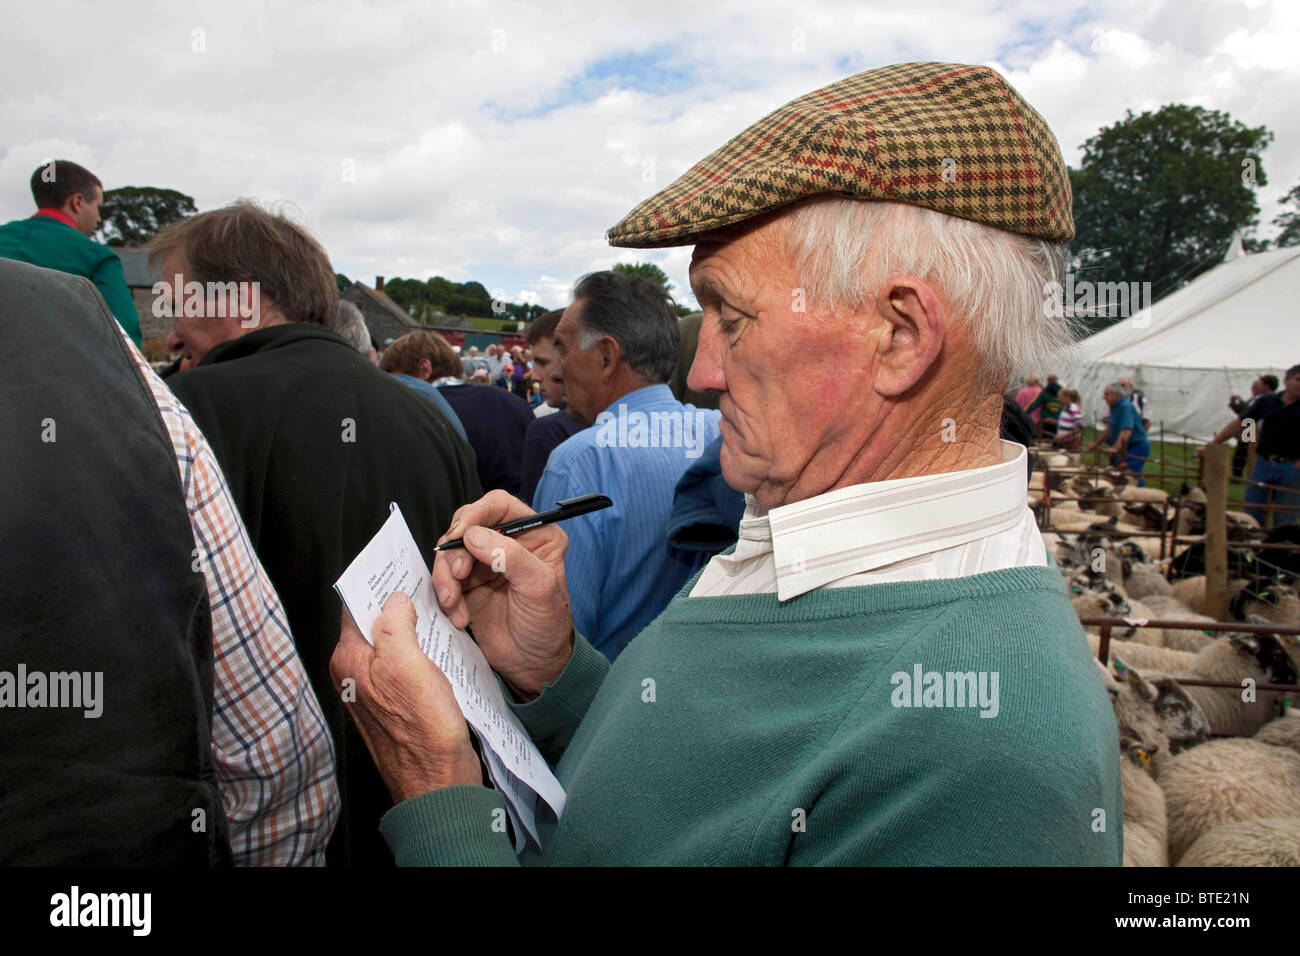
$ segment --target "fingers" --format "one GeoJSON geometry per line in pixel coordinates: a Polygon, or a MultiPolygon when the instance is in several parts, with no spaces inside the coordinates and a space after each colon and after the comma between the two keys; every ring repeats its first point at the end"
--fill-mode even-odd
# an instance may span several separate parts
{"type": "Polygon", "coordinates": [[[534,514],[534,510],[525,503],[501,490],[494,490],[478,500],[461,507],[453,515],[453,521],[446,534],[439,538],[438,543],[461,537],[466,528],[473,525],[488,526],[498,525],[508,521],[534,514]]]}
{"type": "Polygon", "coordinates": [[[465,537],[466,551],[493,572],[503,575],[512,587],[524,593],[536,592],[553,585],[554,575],[550,568],[519,541],[483,527],[474,526],[467,529],[465,537]]]}
{"type": "Polygon", "coordinates": [[[329,668],[332,680],[337,690],[342,690],[342,680],[349,678],[354,678],[367,672],[373,651],[368,644],[345,606],[341,614],[340,639],[330,659],[329,668]]]}

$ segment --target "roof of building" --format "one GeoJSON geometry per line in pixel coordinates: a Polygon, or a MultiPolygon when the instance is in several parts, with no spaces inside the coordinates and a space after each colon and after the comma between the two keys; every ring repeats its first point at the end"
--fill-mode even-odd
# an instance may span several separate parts
{"type": "Polygon", "coordinates": [[[361,311],[371,335],[372,340],[381,347],[390,339],[395,339],[406,333],[426,327],[411,318],[404,310],[383,293],[356,281],[341,297],[356,304],[361,311]]]}
{"type": "Polygon", "coordinates": [[[152,288],[155,283],[161,280],[161,262],[157,267],[150,269],[148,261],[148,250],[144,247],[110,247],[118,256],[122,263],[125,280],[128,287],[137,288],[152,288]]]}

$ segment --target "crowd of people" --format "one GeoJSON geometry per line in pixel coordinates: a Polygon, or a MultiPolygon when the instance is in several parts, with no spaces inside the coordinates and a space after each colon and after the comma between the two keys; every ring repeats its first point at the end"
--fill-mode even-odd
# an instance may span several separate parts
{"type": "Polygon", "coordinates": [[[1070,451],[1077,450],[1092,451],[1103,445],[1113,464],[1140,476],[1151,451],[1148,435],[1150,420],[1144,393],[1127,376],[1107,386],[1101,396],[1109,410],[1100,420],[1105,430],[1090,444],[1083,446],[1084,418],[1079,391],[1063,385],[1055,374],[1047,375],[1045,387],[1036,375],[1027,377],[1023,386],[1007,398],[1013,399],[1032,421],[1036,440],[1048,440],[1054,448],[1070,451]]]}
{"type": "MultiPolygon", "coordinates": [[[[103,672],[102,721],[70,709],[3,709],[7,791],[0,859],[37,863],[518,864],[512,833],[447,681],[419,651],[410,602],[392,594],[366,643],[331,586],[398,505],[420,548],[441,610],[470,631],[567,795],[562,819],[542,807],[524,857],[549,864],[1120,864],[1122,816],[1115,720],[1070,602],[1029,509],[1025,478],[1035,432],[1074,448],[1082,439],[1080,396],[1051,377],[1005,397],[1013,368],[1043,368],[1068,337],[1068,325],[1025,306],[1060,273],[1072,231],[1067,167],[1044,120],[991,68],[915,62],[865,72],[799,98],[738,135],[611,228],[609,243],[630,248],[694,245],[689,277],[703,314],[681,323],[665,289],[638,276],[600,270],[577,278],[569,304],[532,322],[525,347],[456,350],[435,330],[415,330],[377,350],[358,313],[341,304],[327,250],[299,224],[245,200],[168,225],[149,246],[166,279],[205,291],[173,316],[174,363],[156,376],[106,290],[121,277],[85,243],[103,193],[98,179],[70,163],[32,177],[39,215],[0,236],[0,290],[19,349],[0,361],[12,399],[0,424],[13,461],[1,474],[0,609],[6,656],[34,672],[103,672]],[[511,538],[490,529],[588,492],[609,496],[614,506],[511,538]],[[917,174],[890,182],[827,157],[905,146],[917,174]],[[982,173],[1016,199],[988,203],[944,171],[977,138],[982,173]],[[970,701],[951,689],[969,674],[970,701]]],[[[1144,396],[1123,380],[1108,388],[1107,450],[1138,472],[1149,451],[1144,396]]]]}
{"type": "MultiPolygon", "coordinates": [[[[1293,404],[1300,398],[1300,366],[1292,366],[1281,379],[1265,372],[1252,381],[1249,401],[1234,393],[1227,403],[1234,416],[1208,444],[1220,444],[1236,439],[1232,463],[1233,476],[1242,476],[1252,446],[1257,451],[1244,494],[1247,512],[1264,528],[1270,517],[1263,506],[1272,494],[1273,503],[1284,507],[1271,517],[1273,525],[1292,523],[1300,515],[1287,509],[1300,505],[1300,409],[1293,404]]],[[[1056,375],[1048,375],[1044,387],[1037,376],[1028,376],[1021,387],[1006,396],[1031,419],[1035,439],[1050,441],[1055,449],[1091,451],[1101,448],[1114,464],[1138,476],[1139,486],[1146,483],[1140,476],[1151,455],[1149,406],[1144,392],[1125,376],[1104,387],[1101,397],[1108,408],[1095,441],[1082,445],[1084,422],[1079,391],[1063,386],[1056,375]]],[[[1202,456],[1204,445],[1193,452],[1202,456]]]]}

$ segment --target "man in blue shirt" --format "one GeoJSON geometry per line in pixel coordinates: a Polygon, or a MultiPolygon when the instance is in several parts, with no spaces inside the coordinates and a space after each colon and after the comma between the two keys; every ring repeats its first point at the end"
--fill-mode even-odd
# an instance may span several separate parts
{"type": "Polygon", "coordinates": [[[720,413],[677,402],[667,384],[679,359],[678,321],[667,291],[646,279],[622,273],[596,272],[582,278],[554,333],[569,412],[590,427],[568,438],[551,453],[532,502],[536,511],[551,508],[560,500],[588,493],[606,494],[614,506],[564,523],[569,542],[565,569],[575,628],[611,661],[664,607],[709,556],[705,552],[686,553],[670,548],[667,531],[676,483],[719,434],[720,413]]]}
{"type": "MultiPolygon", "coordinates": [[[[1120,384],[1111,384],[1105,388],[1103,396],[1110,408],[1107,424],[1107,439],[1110,445],[1105,449],[1117,466],[1122,458],[1127,469],[1138,477],[1138,485],[1145,488],[1145,482],[1140,476],[1147,459],[1150,455],[1150,445],[1138,411],[1125,396],[1120,384]]],[[[1092,451],[1102,443],[1103,438],[1099,437],[1083,451],[1092,451]]]]}

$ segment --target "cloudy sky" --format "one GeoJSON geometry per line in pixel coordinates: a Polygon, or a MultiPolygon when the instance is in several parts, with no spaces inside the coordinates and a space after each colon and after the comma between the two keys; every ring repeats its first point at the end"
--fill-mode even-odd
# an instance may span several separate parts
{"type": "Polygon", "coordinates": [[[47,157],[75,159],[95,171],[107,186],[146,185],[179,189],[207,210],[242,196],[289,204],[326,246],[338,271],[370,283],[375,275],[475,279],[511,300],[562,306],[577,275],[622,261],[655,260],[669,273],[684,301],[689,250],[614,250],[603,235],[628,210],[748,125],[791,98],[850,74],[897,61],[938,60],[987,64],[1001,71],[1048,120],[1072,166],[1086,137],[1123,116],[1178,101],[1226,111],[1247,125],[1267,125],[1277,136],[1262,158],[1269,185],[1260,188],[1261,236],[1271,235],[1279,199],[1300,177],[1300,5],[1288,0],[1169,0],[1165,2],[1036,0],[735,2],[691,0],[456,3],[235,0],[154,3],[46,1],[8,5],[0,45],[0,222],[31,214],[28,176],[47,157]]]}

